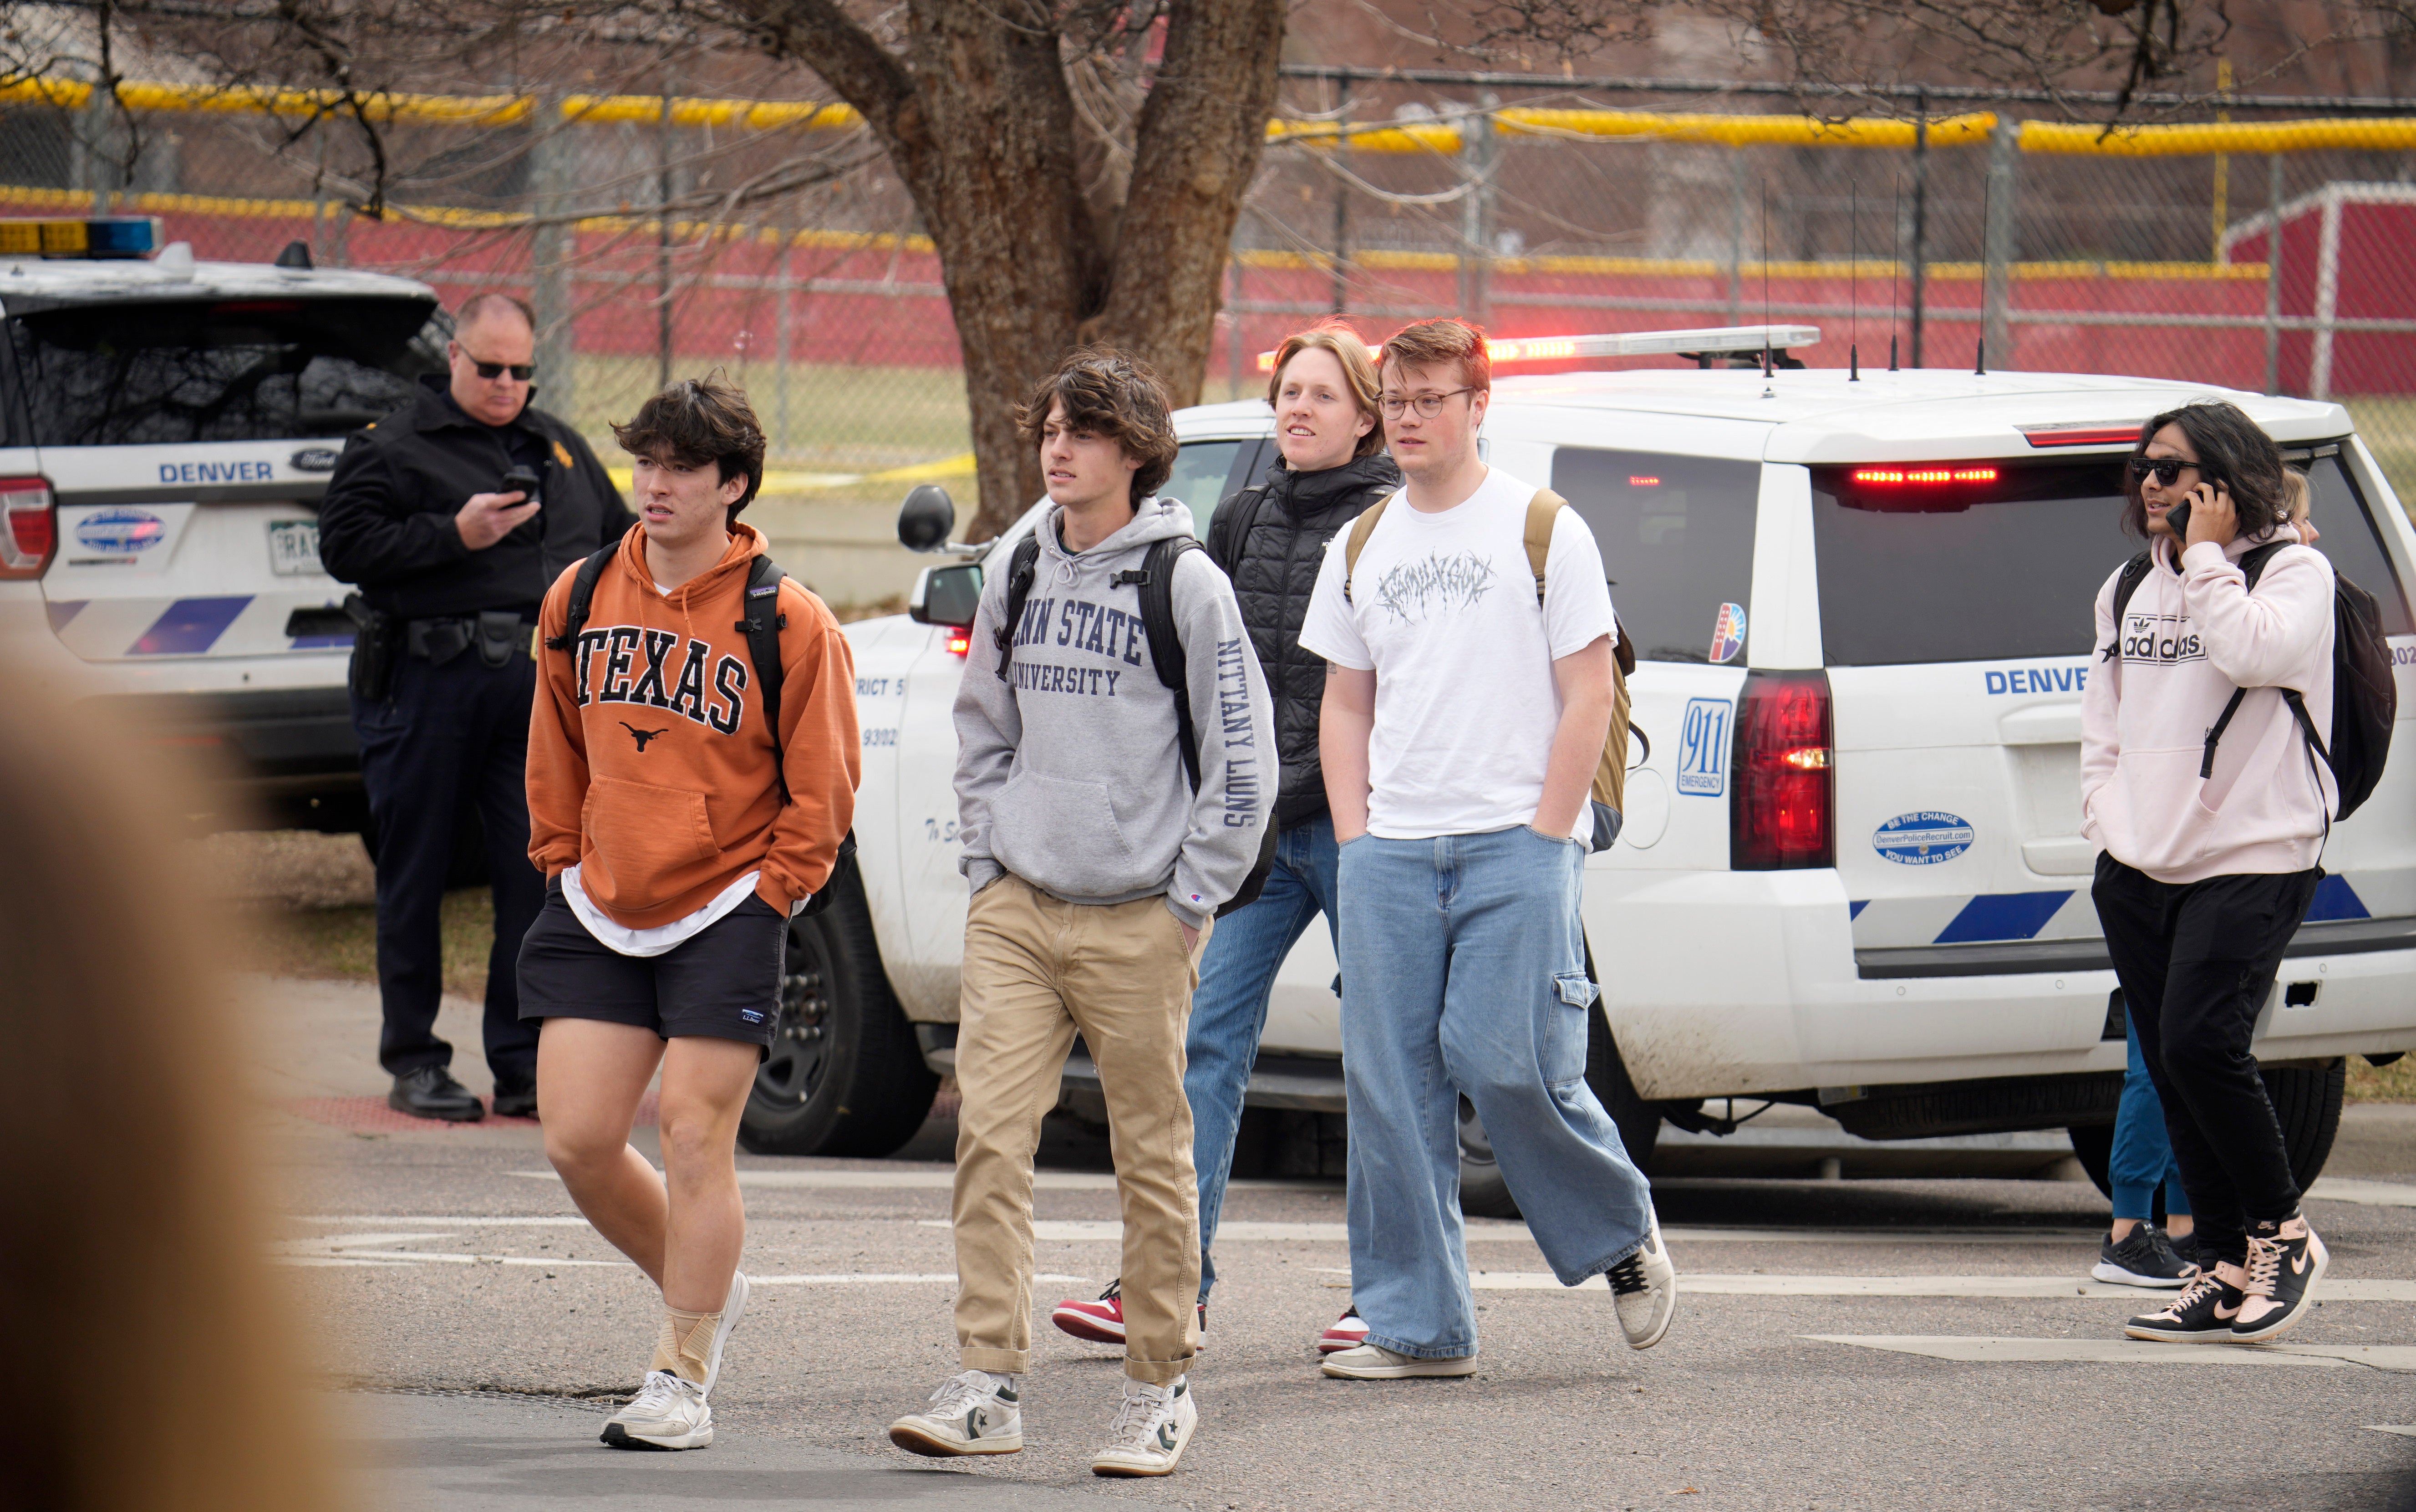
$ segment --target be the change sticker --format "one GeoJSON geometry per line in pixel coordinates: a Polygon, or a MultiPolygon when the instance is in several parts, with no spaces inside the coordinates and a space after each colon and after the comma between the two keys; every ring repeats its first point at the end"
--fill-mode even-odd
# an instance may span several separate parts
{"type": "Polygon", "coordinates": [[[1955,858],[1968,850],[1975,839],[1974,829],[1964,818],[1948,812],[1925,810],[1897,815],[1882,824],[1874,834],[1872,842],[1879,854],[1895,863],[1915,866],[1934,865],[1955,858]]]}

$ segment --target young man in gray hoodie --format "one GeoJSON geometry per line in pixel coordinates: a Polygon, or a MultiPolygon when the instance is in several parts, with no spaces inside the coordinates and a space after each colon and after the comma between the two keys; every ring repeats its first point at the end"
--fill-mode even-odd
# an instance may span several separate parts
{"type": "Polygon", "coordinates": [[[1126,1374],[1124,1400],[1092,1468],[1102,1476],[1170,1474],[1198,1420],[1186,1376],[1197,1348],[1200,1240],[1184,1044],[1199,960],[1217,910],[1251,873],[1272,816],[1278,780],[1269,696],[1230,582],[1203,551],[1176,555],[1170,582],[1196,739],[1197,788],[1187,773],[1173,693],[1156,676],[1145,629],[1141,581],[1153,543],[1192,534],[1185,506],[1155,497],[1178,450],[1165,391],[1145,365],[1109,350],[1078,350],[1037,387],[1018,418],[1043,468],[1051,506],[1037,526],[1038,554],[1022,611],[1008,625],[1009,572],[996,569],[986,584],[955,709],[962,870],[971,884],[956,1071],[962,1097],[953,1209],[960,1284],[955,1314],[963,1370],[933,1392],[929,1408],[891,1425],[893,1444],[932,1457],[1019,1451],[1021,1376],[1029,1366],[1033,1277],[1031,1203],[1034,1145],[1078,1031],[1096,1064],[1107,1106],[1123,1221],[1126,1374]]]}

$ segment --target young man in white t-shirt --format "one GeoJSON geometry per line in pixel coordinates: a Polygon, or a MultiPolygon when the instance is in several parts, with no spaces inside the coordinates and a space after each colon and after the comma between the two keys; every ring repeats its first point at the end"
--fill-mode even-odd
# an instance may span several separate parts
{"type": "Polygon", "coordinates": [[[1573,509],[1557,513],[1539,601],[1524,542],[1528,510],[1538,491],[1481,461],[1476,441],[1489,398],[1489,362],[1481,332],[1455,319],[1408,326],[1384,347],[1381,403],[1388,443],[1407,484],[1387,505],[1352,564],[1340,536],[1326,556],[1300,642],[1330,663],[1321,721],[1321,756],[1339,851],[1342,1023],[1350,1118],[1349,1209],[1354,1306],[1368,1326],[1365,1344],[1326,1356],[1326,1375],[1367,1379],[1472,1374],[1478,1347],[1458,1202],[1458,1096],[1471,1099],[1537,1243],[1565,1286],[1608,1272],[1625,1340],[1640,1350],[1660,1340],[1674,1310],[1675,1284],[1645,1182],[1583,1075],[1596,986],[1588,978],[1578,905],[1592,822],[1587,799],[1613,712],[1615,619],[1596,543],[1573,509]]]}

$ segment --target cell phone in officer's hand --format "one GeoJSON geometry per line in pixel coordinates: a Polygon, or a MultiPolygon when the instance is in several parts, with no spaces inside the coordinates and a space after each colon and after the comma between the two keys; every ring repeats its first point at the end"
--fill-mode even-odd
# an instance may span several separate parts
{"type": "Polygon", "coordinates": [[[526,502],[536,502],[540,482],[538,473],[524,464],[517,464],[507,471],[503,479],[502,491],[518,491],[526,495],[526,502]]]}

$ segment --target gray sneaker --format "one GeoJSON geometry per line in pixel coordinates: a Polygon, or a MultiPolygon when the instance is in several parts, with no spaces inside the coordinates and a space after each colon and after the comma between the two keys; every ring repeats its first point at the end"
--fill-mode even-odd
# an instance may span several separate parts
{"type": "Polygon", "coordinates": [[[1326,1354],[1321,1364],[1321,1371],[1328,1377],[1357,1380],[1457,1377],[1473,1374],[1479,1367],[1473,1355],[1434,1358],[1415,1357],[1396,1353],[1374,1344],[1365,1343],[1326,1354]]]}
{"type": "Polygon", "coordinates": [[[2199,1274],[2198,1264],[2178,1254],[2166,1234],[2153,1223],[2140,1221],[2119,1245],[2108,1235],[2101,1244],[2101,1255],[2091,1273],[2099,1281],[2147,1288],[2180,1289],[2199,1274]]]}
{"type": "Polygon", "coordinates": [[[1648,1349],[1662,1340],[1673,1318],[1678,1287],[1674,1266],[1668,1256],[1655,1213],[1642,1246],[1633,1254],[1610,1267],[1608,1276],[1619,1322],[1631,1349],[1648,1349]]]}
{"type": "Polygon", "coordinates": [[[714,1442],[712,1416],[703,1389],[671,1372],[649,1371],[635,1400],[607,1421],[599,1441],[615,1448],[637,1450],[682,1450],[705,1447],[714,1442]]]}
{"type": "Polygon", "coordinates": [[[1016,1453],[1023,1447],[1018,1392],[995,1385],[987,1372],[970,1369],[947,1380],[930,1394],[928,1411],[903,1417],[891,1424],[888,1434],[893,1444],[913,1454],[934,1458],[1016,1453]]]}

